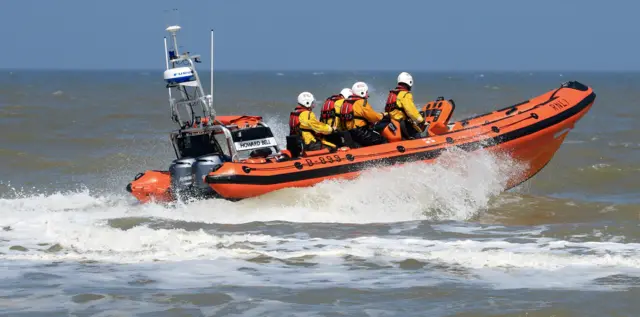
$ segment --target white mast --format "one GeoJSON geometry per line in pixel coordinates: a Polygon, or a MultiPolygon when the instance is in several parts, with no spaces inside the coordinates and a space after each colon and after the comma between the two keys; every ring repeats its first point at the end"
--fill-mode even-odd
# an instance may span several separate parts
{"type": "MultiPolygon", "coordinates": [[[[169,92],[170,104],[172,115],[172,119],[182,127],[186,122],[191,126],[200,124],[200,119],[209,118],[209,123],[215,118],[215,112],[212,106],[212,93],[206,96],[202,86],[198,73],[196,70],[195,63],[200,63],[200,55],[195,55],[191,56],[189,52],[180,54],[178,50],[177,37],[177,32],[182,28],[178,25],[173,25],[165,28],[171,35],[173,47],[167,50],[167,40],[165,36],[165,54],[166,68],[164,76],[169,92]],[[179,109],[183,109],[187,111],[190,120],[186,121],[182,121],[180,117],[179,109]],[[194,107],[202,108],[202,116],[196,116],[194,112],[194,107]],[[171,89],[175,89],[178,100],[174,100],[172,97],[171,89]]],[[[212,48],[211,57],[213,64],[213,29],[211,39],[212,40],[211,47],[212,48]]],[[[213,65],[212,63],[211,85],[211,89],[213,93],[213,65]]]]}
{"type": "Polygon", "coordinates": [[[169,69],[168,51],[166,35],[164,38],[165,57],[166,67],[166,69],[169,69]]]}
{"type": "MultiPolygon", "coordinates": [[[[165,35],[164,39],[165,59],[166,69],[164,70],[168,70],[169,68],[169,59],[168,54],[167,39],[165,35]]],[[[172,114],[172,118],[175,116],[173,107],[172,98],[171,88],[167,87],[168,91],[169,98],[169,102],[170,110],[172,114]]]]}
{"type": "Polygon", "coordinates": [[[214,55],[214,32],[212,28],[211,30],[211,41],[210,45],[211,45],[210,51],[211,49],[210,56],[211,60],[210,71],[210,103],[211,107],[213,107],[213,81],[214,77],[213,73],[214,55]]]}

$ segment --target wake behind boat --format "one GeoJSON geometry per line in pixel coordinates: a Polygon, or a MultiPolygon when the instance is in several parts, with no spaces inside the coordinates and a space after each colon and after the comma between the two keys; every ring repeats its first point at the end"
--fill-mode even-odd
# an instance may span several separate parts
{"type": "MultiPolygon", "coordinates": [[[[388,143],[357,148],[341,147],[336,150],[302,151],[298,143],[289,137],[285,149],[280,148],[269,126],[258,116],[241,115],[217,116],[213,108],[213,85],[209,95],[204,94],[195,66],[200,57],[178,52],[176,35],[181,27],[172,26],[166,29],[172,35],[173,45],[171,50],[166,50],[166,69],[164,76],[168,88],[172,118],[180,127],[170,134],[176,157],[166,171],[148,170],[137,175],[126,189],[141,202],[158,201],[172,201],[181,197],[212,197],[236,200],[258,196],[284,188],[312,186],[327,179],[354,179],[365,170],[376,167],[418,162],[432,163],[448,149],[456,148],[469,152],[481,150],[505,154],[526,166],[524,172],[509,178],[505,191],[531,178],[549,163],[571,129],[589,111],[595,100],[593,89],[579,82],[570,81],[529,100],[481,115],[449,123],[455,108],[455,101],[439,98],[423,106],[422,111],[427,127],[419,139],[401,140],[392,136],[387,138],[388,143]],[[199,107],[203,113],[197,117],[193,111],[194,107],[199,107]],[[180,115],[180,110],[186,111],[186,118],[180,115]]],[[[211,44],[213,66],[213,30],[211,44]]]]}

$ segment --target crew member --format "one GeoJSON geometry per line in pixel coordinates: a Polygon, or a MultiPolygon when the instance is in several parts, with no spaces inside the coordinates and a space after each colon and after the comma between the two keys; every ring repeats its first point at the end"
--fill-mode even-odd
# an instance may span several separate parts
{"type": "Polygon", "coordinates": [[[399,122],[401,128],[403,139],[411,139],[418,138],[424,124],[424,119],[420,114],[414,103],[411,91],[413,84],[413,78],[408,72],[401,72],[397,78],[397,87],[389,92],[385,108],[385,112],[389,113],[390,117],[399,122]]]}
{"type": "Polygon", "coordinates": [[[387,141],[377,132],[373,130],[373,125],[382,119],[383,115],[375,111],[368,102],[368,86],[363,82],[356,82],[351,89],[353,94],[347,99],[343,103],[340,110],[340,119],[341,129],[348,130],[353,140],[360,145],[365,146],[381,144],[387,141]]]}
{"type": "Polygon", "coordinates": [[[345,99],[349,98],[352,94],[351,89],[347,88],[343,88],[339,94],[333,95],[327,98],[324,103],[321,112],[321,116],[320,121],[329,125],[339,130],[339,120],[340,108],[345,99]]]}
{"type": "Polygon", "coordinates": [[[345,99],[351,96],[351,89],[347,88],[343,88],[339,94],[333,95],[326,99],[322,109],[321,114],[320,121],[329,125],[333,127],[338,132],[322,137],[326,141],[334,144],[338,147],[344,146],[345,142],[343,132],[338,128],[340,127],[339,120],[340,107],[345,99]]]}
{"type": "Polygon", "coordinates": [[[303,143],[305,151],[312,151],[319,150],[323,148],[327,148],[331,150],[336,148],[336,145],[332,143],[322,139],[322,135],[328,135],[334,133],[336,129],[328,125],[317,120],[316,116],[312,111],[315,106],[315,97],[309,92],[301,92],[297,99],[298,103],[293,112],[291,112],[289,120],[290,135],[300,135],[303,143]]]}

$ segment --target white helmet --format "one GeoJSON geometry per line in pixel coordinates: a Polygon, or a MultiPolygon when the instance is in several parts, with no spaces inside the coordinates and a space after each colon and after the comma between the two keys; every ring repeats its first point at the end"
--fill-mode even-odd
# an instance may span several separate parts
{"type": "Polygon", "coordinates": [[[347,88],[343,88],[340,93],[340,95],[342,95],[345,99],[350,97],[353,94],[351,89],[347,88]]]}
{"type": "Polygon", "coordinates": [[[366,83],[362,82],[357,82],[352,86],[352,90],[353,94],[364,98],[368,96],[368,87],[366,83]]]}
{"type": "Polygon", "coordinates": [[[403,72],[398,75],[397,80],[398,84],[403,83],[407,84],[411,88],[413,84],[413,80],[412,75],[406,72],[403,72]]]}
{"type": "Polygon", "coordinates": [[[311,108],[314,106],[315,100],[314,96],[309,92],[303,92],[298,95],[298,96],[297,100],[298,104],[307,108],[311,108]]]}

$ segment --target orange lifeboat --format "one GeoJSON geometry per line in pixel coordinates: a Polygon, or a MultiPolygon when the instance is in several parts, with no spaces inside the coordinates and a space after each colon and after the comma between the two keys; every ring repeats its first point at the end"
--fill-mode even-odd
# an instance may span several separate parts
{"type": "MultiPolygon", "coordinates": [[[[307,152],[293,158],[287,150],[270,151],[254,150],[246,158],[233,158],[217,164],[201,178],[192,179],[201,186],[207,186],[213,196],[233,200],[250,198],[288,187],[301,187],[312,186],[327,179],[352,179],[358,177],[361,172],[374,166],[402,164],[412,162],[432,162],[448,149],[457,148],[469,152],[479,150],[506,153],[516,160],[527,164],[526,170],[509,180],[506,189],[516,186],[534,176],[550,161],[563,142],[568,133],[593,105],[596,96],[592,88],[575,81],[571,81],[541,95],[508,107],[454,122],[449,122],[455,108],[453,100],[438,99],[424,105],[421,109],[427,123],[426,136],[410,140],[395,140],[384,144],[357,148],[343,147],[332,153],[325,151],[307,152]]],[[[170,191],[171,177],[167,172],[153,172],[149,177],[144,174],[130,184],[127,189],[141,201],[157,200],[164,201],[174,199],[170,191]]],[[[218,116],[219,121],[230,125],[232,121],[255,126],[260,125],[260,117],[228,117],[225,121],[218,116]]]]}

